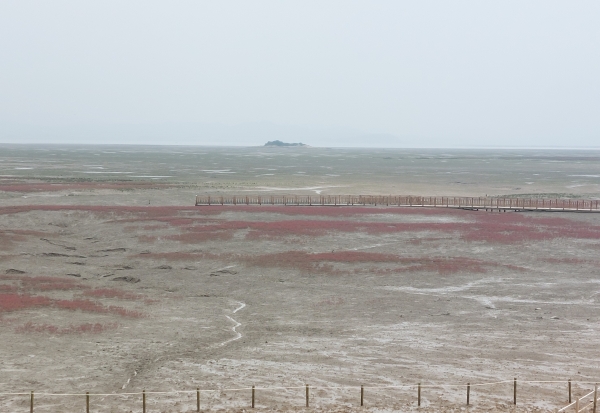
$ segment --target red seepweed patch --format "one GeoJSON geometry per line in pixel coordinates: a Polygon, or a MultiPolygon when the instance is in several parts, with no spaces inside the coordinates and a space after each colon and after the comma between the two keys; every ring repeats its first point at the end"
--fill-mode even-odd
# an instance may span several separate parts
{"type": "MultiPolygon", "coordinates": [[[[434,232],[450,234],[468,242],[482,242],[506,244],[550,240],[561,238],[586,239],[600,239],[600,226],[593,226],[563,218],[538,218],[516,213],[497,214],[451,209],[415,208],[339,207],[249,206],[173,207],[169,206],[151,207],[95,206],[83,206],[41,205],[37,206],[17,206],[0,208],[0,214],[34,211],[84,211],[119,220],[113,222],[134,222],[157,221],[171,227],[181,228],[185,232],[175,235],[168,235],[160,238],[185,243],[200,243],[214,240],[221,241],[231,239],[237,231],[247,231],[247,239],[278,238],[293,236],[320,236],[335,232],[364,232],[374,235],[404,232],[434,232]],[[411,215],[456,216],[471,218],[470,222],[411,222],[407,223],[363,222],[355,220],[336,220],[294,219],[272,222],[207,219],[206,215],[217,215],[225,211],[256,212],[299,216],[342,217],[380,214],[411,215]]],[[[0,245],[3,241],[8,249],[14,240],[0,233],[0,245]]],[[[140,241],[152,243],[158,240],[156,236],[140,235],[140,241]]],[[[11,233],[9,237],[16,237],[21,234],[11,233]]]]}
{"type": "Polygon", "coordinates": [[[250,213],[271,213],[292,216],[299,216],[346,217],[360,215],[380,215],[384,214],[405,215],[423,215],[428,216],[451,215],[469,215],[470,211],[458,209],[444,208],[389,207],[334,206],[269,206],[271,205],[253,206],[240,205],[236,206],[205,206],[197,207],[204,211],[214,209],[222,211],[247,212],[250,213]]]}
{"type": "Polygon", "coordinates": [[[0,313],[5,312],[9,312],[41,307],[47,307],[51,305],[52,301],[50,298],[42,296],[33,296],[25,294],[6,293],[4,294],[0,294],[0,313]]]}
{"type": "Polygon", "coordinates": [[[0,230],[0,250],[8,250],[13,248],[17,242],[23,242],[27,240],[27,236],[47,236],[50,234],[43,232],[38,231],[20,230],[0,230]]]}
{"type": "Polygon", "coordinates": [[[35,291],[60,290],[77,290],[91,288],[70,278],[42,276],[33,276],[10,274],[0,274],[0,280],[6,280],[17,281],[21,283],[20,289],[23,289],[35,291]]]}
{"type": "Polygon", "coordinates": [[[175,217],[179,214],[185,212],[194,212],[200,215],[216,214],[221,212],[209,211],[200,212],[196,207],[176,206],[150,206],[134,207],[130,206],[86,205],[22,205],[20,206],[12,206],[0,207],[0,215],[23,213],[36,211],[51,212],[73,211],[86,212],[107,216],[122,217],[129,215],[139,215],[146,220],[153,218],[167,217],[165,218],[175,217]]]}
{"type": "Polygon", "coordinates": [[[503,267],[515,270],[519,267],[510,266],[463,257],[442,257],[424,258],[402,257],[390,254],[350,251],[311,254],[303,251],[289,251],[286,252],[253,256],[243,256],[237,258],[250,266],[263,267],[292,268],[301,271],[343,275],[345,272],[334,267],[331,263],[346,264],[366,263],[377,264],[401,264],[402,267],[383,268],[379,267],[360,270],[380,274],[387,274],[403,272],[428,271],[443,274],[466,272],[475,273],[485,273],[489,267],[503,267]]]}
{"type": "Polygon", "coordinates": [[[126,309],[122,307],[114,306],[105,306],[96,302],[84,299],[74,299],[70,300],[53,300],[52,305],[57,308],[74,311],[81,311],[95,313],[110,313],[117,314],[124,317],[129,317],[138,318],[144,315],[140,312],[126,309]]]}
{"type": "Polygon", "coordinates": [[[0,286],[0,293],[12,292],[16,292],[17,291],[17,287],[13,285],[9,285],[3,284],[1,285],[0,286]]]}
{"type": "Polygon", "coordinates": [[[83,292],[83,295],[90,297],[105,298],[115,298],[125,300],[141,300],[145,298],[143,295],[124,291],[112,288],[99,288],[97,289],[90,290],[83,292]]]}
{"type": "Polygon", "coordinates": [[[232,239],[234,235],[234,231],[228,230],[230,231],[217,231],[195,232],[190,232],[181,234],[165,236],[160,238],[185,243],[195,243],[211,241],[224,241],[232,239]]]}
{"type": "Polygon", "coordinates": [[[244,230],[248,231],[246,238],[250,239],[271,238],[279,238],[291,236],[320,236],[336,232],[363,232],[375,235],[399,233],[437,232],[455,235],[466,241],[475,242],[503,243],[507,244],[531,241],[540,241],[561,238],[590,239],[600,239],[600,226],[589,226],[573,221],[562,219],[545,219],[525,218],[515,214],[507,218],[496,218],[504,215],[475,215],[476,220],[469,222],[440,223],[436,222],[408,223],[390,223],[337,220],[326,221],[322,220],[292,220],[265,222],[255,221],[224,221],[218,224],[198,225],[185,228],[186,233],[162,237],[166,239],[189,243],[231,239],[236,231],[244,230]]]}
{"type": "Polygon", "coordinates": [[[229,258],[232,256],[228,254],[218,254],[202,252],[170,252],[166,253],[148,253],[136,255],[133,257],[139,258],[143,258],[160,260],[161,259],[169,261],[183,261],[209,259],[217,260],[225,258],[229,258]]]}
{"type": "Polygon", "coordinates": [[[89,289],[90,287],[72,279],[58,277],[38,276],[27,276],[18,278],[21,283],[23,289],[34,291],[46,291],[59,290],[64,291],[89,289]]]}
{"type": "Polygon", "coordinates": [[[18,333],[43,333],[63,335],[68,334],[78,334],[87,333],[98,334],[110,330],[116,329],[119,325],[116,323],[86,323],[78,325],[72,325],[65,327],[60,327],[48,324],[35,324],[31,322],[28,322],[14,330],[18,333]]]}
{"type": "MultiPolygon", "coordinates": [[[[447,216],[458,216],[472,220],[458,222],[374,222],[351,220],[293,219],[273,221],[218,220],[201,217],[161,216],[153,214],[127,220],[157,220],[170,226],[180,228],[186,231],[180,234],[164,236],[160,238],[186,243],[200,243],[213,240],[227,240],[232,238],[237,231],[247,231],[246,239],[277,238],[296,236],[320,236],[336,232],[364,232],[374,235],[404,232],[435,232],[455,235],[468,242],[513,243],[549,240],[560,238],[600,239],[600,226],[591,226],[564,218],[536,218],[516,213],[498,214],[448,209],[408,208],[374,208],[352,207],[348,208],[320,207],[266,206],[262,207],[249,206],[223,207],[199,207],[203,213],[216,213],[225,211],[258,212],[302,216],[342,217],[379,214],[447,216]]],[[[152,238],[142,235],[142,241],[149,242],[157,241],[156,237],[152,238]]]]}
{"type": "Polygon", "coordinates": [[[137,189],[162,189],[175,186],[171,184],[162,184],[147,182],[106,183],[94,182],[87,182],[85,183],[21,183],[0,185],[0,191],[9,192],[19,192],[23,193],[36,192],[76,191],[85,191],[103,189],[130,190],[137,189]]]}
{"type": "Polygon", "coordinates": [[[37,308],[55,308],[73,311],[82,311],[94,313],[113,314],[117,314],[124,317],[131,317],[136,318],[143,317],[142,312],[131,310],[116,306],[107,306],[88,300],[81,299],[63,300],[57,300],[42,296],[34,296],[27,294],[5,293],[0,295],[0,313],[37,308]]]}

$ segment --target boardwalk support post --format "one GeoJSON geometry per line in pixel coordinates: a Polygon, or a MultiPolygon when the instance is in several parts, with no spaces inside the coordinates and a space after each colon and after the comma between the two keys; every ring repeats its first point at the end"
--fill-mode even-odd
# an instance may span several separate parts
{"type": "Polygon", "coordinates": [[[34,409],[34,393],[35,392],[31,391],[30,396],[30,413],[33,413],[34,409]]]}
{"type": "Polygon", "coordinates": [[[517,403],[517,378],[514,378],[513,399],[513,404],[516,405],[517,403]]]}
{"type": "Polygon", "coordinates": [[[421,383],[418,383],[418,406],[422,405],[421,404],[421,383]]]}
{"type": "Polygon", "coordinates": [[[90,408],[90,399],[89,392],[86,392],[86,413],[89,413],[90,411],[89,406],[90,408]]]}
{"type": "Polygon", "coordinates": [[[255,387],[253,384],[252,389],[252,394],[251,407],[254,408],[255,408],[255,387]]]}
{"type": "Polygon", "coordinates": [[[197,412],[200,412],[200,390],[201,389],[197,388],[196,395],[197,412]]]}
{"type": "Polygon", "coordinates": [[[142,392],[142,399],[143,409],[143,413],[146,413],[146,397],[145,388],[142,392]]]}
{"type": "Polygon", "coordinates": [[[596,384],[595,383],[594,392],[593,408],[592,412],[595,413],[597,412],[597,402],[598,394],[597,396],[598,385],[596,384]]]}

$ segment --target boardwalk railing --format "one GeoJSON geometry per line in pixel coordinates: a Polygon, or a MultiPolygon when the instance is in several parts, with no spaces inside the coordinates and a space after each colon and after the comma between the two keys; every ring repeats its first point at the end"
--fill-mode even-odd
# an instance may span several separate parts
{"type": "MultiPolygon", "coordinates": [[[[572,407],[576,413],[584,411],[591,407],[592,413],[597,413],[598,391],[598,387],[596,383],[594,390],[590,392],[572,402],[571,401],[571,396],[570,387],[569,388],[569,405],[566,406],[557,411],[560,413],[565,412],[572,407]],[[582,402],[586,402],[589,397],[592,397],[591,401],[589,401],[587,405],[582,405],[582,402]]],[[[570,386],[570,381],[568,385],[570,386]]]]}
{"type": "Polygon", "coordinates": [[[279,205],[302,206],[385,206],[412,207],[437,207],[470,209],[517,210],[521,211],[530,210],[600,212],[600,200],[562,199],[516,198],[476,197],[440,197],[406,196],[342,195],[227,195],[214,196],[206,195],[204,196],[196,196],[196,206],[215,205],[279,205]]]}

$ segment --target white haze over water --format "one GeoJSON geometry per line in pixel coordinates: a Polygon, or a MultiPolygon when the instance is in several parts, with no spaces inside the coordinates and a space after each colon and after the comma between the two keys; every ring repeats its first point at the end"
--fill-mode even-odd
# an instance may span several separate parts
{"type": "Polygon", "coordinates": [[[277,139],[330,147],[565,148],[600,148],[600,2],[594,1],[417,1],[251,1],[201,2],[191,1],[0,1],[0,143],[43,143],[250,146],[277,139]]]}

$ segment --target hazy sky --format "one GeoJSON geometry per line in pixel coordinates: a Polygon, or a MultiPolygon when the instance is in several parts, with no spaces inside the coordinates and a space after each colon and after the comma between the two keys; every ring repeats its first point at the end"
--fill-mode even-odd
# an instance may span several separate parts
{"type": "Polygon", "coordinates": [[[257,145],[271,139],[301,141],[317,146],[555,146],[600,146],[600,1],[588,1],[323,1],[46,1],[0,1],[0,142],[160,143],[169,144],[224,144],[257,145]]]}

